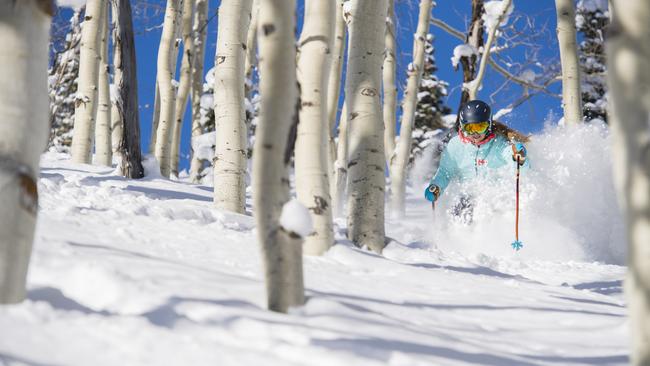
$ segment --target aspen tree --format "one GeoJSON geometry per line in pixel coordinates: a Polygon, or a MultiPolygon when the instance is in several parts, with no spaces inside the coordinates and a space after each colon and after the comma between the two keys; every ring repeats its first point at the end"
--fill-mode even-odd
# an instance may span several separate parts
{"type": "Polygon", "coordinates": [[[252,157],[253,150],[253,146],[251,142],[254,138],[256,125],[259,114],[259,106],[258,101],[259,89],[255,79],[256,70],[258,61],[257,58],[257,33],[259,14],[259,4],[260,0],[253,0],[251,14],[251,22],[249,26],[247,37],[246,46],[245,79],[245,93],[247,137],[247,158],[252,157]]]}
{"type": "Polygon", "coordinates": [[[113,17],[116,19],[114,37],[114,83],[116,91],[116,113],[120,122],[121,130],[117,152],[120,158],[119,165],[121,173],[124,177],[133,179],[141,178],[145,175],[142,163],[140,140],[140,126],[139,119],[135,45],[130,0],[114,0],[113,17]]]}
{"type": "Polygon", "coordinates": [[[385,245],[384,218],[384,197],[385,187],[384,168],[385,162],[383,138],[383,122],[380,98],[381,82],[381,69],[383,61],[384,37],[386,26],[387,0],[352,0],[352,16],[349,24],[350,42],[348,53],[348,65],[346,83],[346,98],[349,129],[348,194],[348,236],[357,245],[361,247],[366,246],[379,254],[385,245]]]}
{"type": "Polygon", "coordinates": [[[488,38],[482,53],[476,78],[469,83],[468,92],[470,101],[476,99],[486,71],[487,66],[487,62],[490,58],[491,48],[496,36],[498,29],[502,24],[507,15],[512,11],[511,5],[513,0],[501,0],[502,11],[497,20],[496,24],[488,24],[488,38]]]}
{"type": "Polygon", "coordinates": [[[103,5],[107,7],[101,20],[100,51],[100,59],[98,85],[98,102],[95,135],[95,164],[107,166],[112,166],[111,125],[111,105],[109,77],[108,48],[108,9],[109,3],[103,5]]]}
{"type": "Polygon", "coordinates": [[[191,69],[194,56],[194,45],[192,32],[193,26],[192,22],[194,17],[193,11],[196,0],[184,0],[181,22],[183,45],[183,53],[180,72],[180,77],[176,100],[175,115],[171,139],[171,171],[174,176],[178,176],[178,170],[182,124],[186,109],[192,81],[191,78],[191,69]]]}
{"type": "Polygon", "coordinates": [[[335,178],[336,170],[335,166],[337,147],[334,130],[336,126],[340,94],[342,75],[346,36],[346,25],[343,15],[343,8],[344,0],[336,0],[334,30],[334,37],[332,41],[331,52],[331,65],[327,90],[327,110],[328,136],[329,140],[328,147],[328,165],[331,196],[333,200],[336,196],[335,193],[336,185],[335,178]]]}
{"type": "Polygon", "coordinates": [[[75,119],[71,149],[72,155],[72,161],[78,163],[91,163],[92,150],[94,137],[95,119],[97,111],[98,83],[100,56],[101,22],[106,12],[106,0],[87,0],[85,19],[82,28],[82,35],[80,53],[80,60],[77,97],[76,96],[75,119]]]}
{"type": "Polygon", "coordinates": [[[344,207],[347,182],[348,152],[348,126],[349,124],[346,103],[344,102],[341,111],[338,128],[338,140],[336,158],[337,158],[334,164],[334,184],[331,190],[333,191],[332,195],[333,217],[339,217],[344,214],[344,207]]]}
{"type": "Polygon", "coordinates": [[[245,48],[251,11],[252,0],[223,0],[219,8],[219,23],[218,28],[217,51],[215,57],[215,75],[214,86],[215,106],[216,136],[215,155],[213,167],[214,171],[214,202],[217,208],[240,213],[245,213],[245,183],[247,164],[247,131],[245,121],[245,111],[244,68],[246,55],[245,48]]]}
{"type": "Polygon", "coordinates": [[[562,91],[564,115],[564,121],[567,125],[582,123],[581,91],[580,80],[580,69],[577,48],[574,0],[555,0],[557,17],[557,32],[560,54],[562,73],[562,91]]]}
{"type": "MultiPolygon", "coordinates": [[[[171,44],[171,50],[169,54],[172,84],[174,87],[174,99],[176,96],[175,75],[180,45],[179,39],[181,35],[181,23],[183,6],[184,0],[176,0],[178,1],[174,18],[174,29],[171,44]]],[[[156,77],[154,100],[151,135],[149,149],[150,154],[155,154],[157,143],[158,126],[160,121],[161,105],[160,87],[158,78],[160,73],[158,73],[156,77]]],[[[168,142],[170,150],[171,148],[172,131],[168,132],[170,138],[168,142]]],[[[170,168],[171,166],[171,151],[170,153],[170,168]]],[[[176,104],[174,100],[174,108],[176,104]]],[[[170,123],[170,129],[172,128],[170,123]]]]}
{"type": "MultiPolygon", "coordinates": [[[[472,11],[471,20],[467,34],[464,42],[478,52],[484,45],[483,17],[484,11],[484,0],[472,0],[472,11]]],[[[469,56],[462,56],[459,60],[462,66],[463,76],[463,85],[474,80],[477,72],[477,54],[473,54],[469,56]]],[[[469,99],[469,93],[467,89],[463,88],[459,105],[459,110],[469,99]]]]}
{"type": "Polygon", "coordinates": [[[259,6],[260,0],[253,0],[251,8],[251,19],[250,24],[248,30],[246,44],[246,51],[245,74],[246,79],[250,79],[252,75],[253,69],[257,62],[256,57],[257,59],[257,30],[259,15],[259,6]]]}
{"type": "Polygon", "coordinates": [[[158,79],[158,75],[156,78],[154,92],[154,99],[152,121],[151,134],[150,138],[149,151],[150,154],[154,155],[157,143],[157,138],[158,128],[160,117],[160,88],[158,79]]]}
{"type": "Polygon", "coordinates": [[[255,151],[253,158],[253,188],[254,214],[257,224],[258,239],[261,246],[264,263],[268,305],[271,311],[286,312],[290,306],[301,306],[304,302],[304,291],[302,265],[302,238],[299,234],[289,231],[280,225],[279,219],[283,207],[289,198],[288,164],[290,163],[290,153],[287,149],[288,134],[297,112],[296,52],[294,35],[295,25],[295,0],[265,0],[260,3],[258,36],[261,104],[260,122],[256,130],[255,151]]]}
{"type": "Polygon", "coordinates": [[[395,23],[394,0],[388,0],[388,15],[386,18],[385,46],[383,66],[383,108],[384,130],[384,140],[386,161],[390,166],[391,157],[395,152],[396,122],[397,96],[396,73],[396,44],[395,23]]]}
{"type": "Polygon", "coordinates": [[[327,87],[329,79],[330,59],[329,55],[332,42],[335,5],[332,1],[306,0],[303,29],[299,40],[298,77],[301,93],[301,104],[297,134],[295,160],[296,193],[300,202],[309,209],[315,232],[305,238],[305,254],[321,255],[333,245],[334,241],[327,159],[329,135],[329,121],[327,121],[327,87]]]}
{"type": "Polygon", "coordinates": [[[390,208],[391,215],[395,217],[402,217],[404,214],[404,201],[406,181],[406,170],[409,159],[411,146],[412,132],[417,101],[417,94],[420,84],[424,67],[425,45],[429,27],[432,8],[432,0],[421,0],[420,3],[418,23],[413,46],[413,63],[409,65],[407,85],[402,106],[402,113],[400,133],[396,151],[390,162],[391,201],[390,208]]]}
{"type": "MultiPolygon", "coordinates": [[[[208,4],[207,0],[196,0],[196,5],[193,26],[194,46],[195,56],[192,61],[192,84],[191,91],[192,113],[192,124],[191,135],[192,141],[202,134],[201,117],[201,97],[203,93],[203,77],[204,65],[205,43],[207,32],[207,18],[208,4]]],[[[192,148],[190,168],[190,178],[193,183],[198,183],[199,172],[202,166],[202,162],[194,153],[192,148]]]]}
{"type": "Polygon", "coordinates": [[[628,302],[630,319],[629,323],[632,337],[631,360],[633,365],[650,365],[650,269],[648,252],[650,240],[650,156],[648,148],[650,139],[650,31],[650,2],[643,0],[613,0],[614,10],[614,18],[608,34],[607,49],[609,93],[611,105],[610,124],[612,129],[613,147],[614,176],[620,205],[625,218],[628,246],[628,270],[625,287],[628,302]]]}
{"type": "Polygon", "coordinates": [[[19,303],[26,297],[26,279],[36,223],[38,205],[37,178],[39,174],[39,158],[48,140],[48,91],[47,87],[48,69],[48,42],[51,19],[54,9],[53,3],[48,0],[0,0],[0,34],[3,50],[0,54],[0,304],[19,303]]]}
{"type": "Polygon", "coordinates": [[[164,177],[170,177],[170,140],[175,104],[175,89],[173,83],[174,75],[175,71],[173,67],[176,63],[172,61],[172,56],[174,55],[175,39],[180,0],[168,0],[165,13],[162,33],[157,60],[158,72],[157,80],[158,79],[160,98],[160,118],[157,125],[155,148],[155,156],[160,167],[161,173],[164,177]]]}
{"type": "Polygon", "coordinates": [[[114,78],[112,86],[113,90],[109,90],[111,98],[111,136],[112,152],[116,157],[119,162],[122,158],[119,153],[119,148],[122,141],[124,122],[122,118],[117,101],[118,96],[116,95],[117,87],[116,74],[121,66],[120,61],[122,53],[121,46],[121,42],[118,42],[119,38],[118,29],[119,31],[119,26],[118,17],[120,12],[118,0],[111,0],[112,23],[113,31],[112,37],[113,39],[113,62],[114,78]]]}

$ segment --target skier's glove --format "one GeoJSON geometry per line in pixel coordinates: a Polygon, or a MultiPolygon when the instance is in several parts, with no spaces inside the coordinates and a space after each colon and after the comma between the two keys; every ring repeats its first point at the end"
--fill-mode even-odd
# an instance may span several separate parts
{"type": "Polygon", "coordinates": [[[512,145],[513,155],[513,161],[517,162],[518,160],[519,164],[519,165],[523,165],[525,162],[527,155],[527,151],[525,147],[522,143],[516,143],[512,145]]]}
{"type": "Polygon", "coordinates": [[[438,186],[434,184],[430,184],[425,191],[425,197],[428,201],[432,202],[436,201],[440,193],[440,190],[438,186]]]}

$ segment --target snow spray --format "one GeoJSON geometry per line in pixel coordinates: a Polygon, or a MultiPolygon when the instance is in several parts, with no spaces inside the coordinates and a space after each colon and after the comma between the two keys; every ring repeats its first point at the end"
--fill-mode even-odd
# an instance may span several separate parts
{"type": "MultiPolygon", "coordinates": [[[[595,261],[613,264],[624,264],[626,255],[623,224],[617,202],[613,183],[610,138],[608,128],[602,123],[593,122],[577,126],[558,126],[549,122],[541,133],[533,135],[527,146],[530,169],[522,169],[520,208],[522,215],[519,225],[526,234],[526,250],[517,252],[517,258],[533,260],[595,261]]],[[[435,219],[429,230],[427,240],[442,250],[458,252],[465,255],[481,254],[510,257],[514,255],[512,249],[502,243],[511,241],[513,222],[512,208],[515,204],[512,192],[512,169],[504,169],[494,172],[496,178],[460,183],[452,183],[436,203],[435,219]],[[473,197],[472,223],[468,224],[452,214],[460,198],[469,194],[473,197]]],[[[425,153],[415,164],[411,174],[414,190],[420,196],[433,172],[424,172],[432,158],[425,153]]]]}

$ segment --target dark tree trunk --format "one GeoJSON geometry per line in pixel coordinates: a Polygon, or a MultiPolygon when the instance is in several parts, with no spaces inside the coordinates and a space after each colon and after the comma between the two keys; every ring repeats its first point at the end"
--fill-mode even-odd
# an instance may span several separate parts
{"type": "Polygon", "coordinates": [[[132,17],[130,0],[114,0],[117,4],[115,8],[119,12],[113,15],[117,19],[114,39],[116,59],[114,81],[118,88],[119,94],[117,105],[123,124],[123,137],[118,149],[121,156],[121,172],[127,178],[141,178],[145,175],[142,163],[138,106],[136,68],[136,60],[132,17]]]}
{"type": "MultiPolygon", "coordinates": [[[[483,24],[482,15],[484,11],[484,0],[472,0],[472,18],[466,38],[466,43],[478,50],[484,45],[483,24]]],[[[463,84],[471,81],[476,77],[479,55],[473,55],[469,57],[461,57],[460,60],[463,72],[463,84]]],[[[463,88],[459,105],[458,110],[469,100],[469,92],[463,88]]]]}

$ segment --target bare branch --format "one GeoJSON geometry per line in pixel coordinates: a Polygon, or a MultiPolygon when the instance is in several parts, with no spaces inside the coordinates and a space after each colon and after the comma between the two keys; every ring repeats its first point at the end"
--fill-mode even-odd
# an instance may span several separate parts
{"type": "Polygon", "coordinates": [[[445,22],[439,19],[432,17],[430,21],[431,24],[436,26],[444,30],[450,34],[463,41],[464,43],[465,39],[465,34],[462,32],[457,30],[449,25],[445,22]]]}
{"type": "MultiPolygon", "coordinates": [[[[504,76],[508,80],[519,84],[522,86],[530,88],[552,96],[556,97],[557,95],[546,90],[546,87],[552,83],[559,80],[555,77],[550,78],[551,83],[547,82],[542,86],[530,82],[514,75],[497,63],[490,57],[487,61],[489,65],[493,67],[498,72],[504,76]]],[[[431,24],[436,26],[464,42],[465,42],[465,34],[462,32],[454,28],[442,20],[435,18],[431,18],[431,24]]]]}

